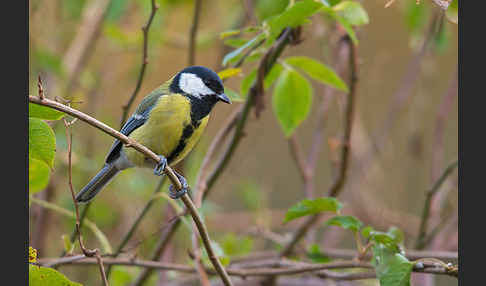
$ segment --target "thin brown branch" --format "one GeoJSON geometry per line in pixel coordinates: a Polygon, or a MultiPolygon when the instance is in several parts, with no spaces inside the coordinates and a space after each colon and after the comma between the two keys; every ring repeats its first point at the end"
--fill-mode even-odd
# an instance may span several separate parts
{"type": "MultiPolygon", "coordinates": [[[[157,155],[146,147],[131,139],[125,135],[115,130],[103,123],[75,109],[48,99],[42,99],[33,96],[29,96],[29,101],[33,103],[50,107],[68,114],[81,120],[96,128],[108,134],[142,153],[147,157],[157,163],[161,160],[157,155]]],[[[220,262],[216,257],[209,242],[209,237],[205,226],[190,198],[187,193],[180,198],[186,206],[198,228],[200,234],[209,257],[215,268],[219,273],[225,285],[232,285],[225,271],[220,262]]],[[[170,166],[167,166],[164,170],[165,175],[169,178],[176,189],[180,191],[182,188],[181,183],[170,166]]]]}
{"type": "Polygon", "coordinates": [[[449,164],[440,177],[434,184],[431,189],[426,192],[426,198],[422,214],[421,222],[419,230],[419,235],[416,243],[415,248],[420,249],[424,248],[424,240],[426,236],[427,232],[427,225],[430,212],[430,208],[433,197],[438,191],[444,182],[447,178],[454,170],[458,164],[458,160],[456,160],[449,164]]]}
{"type": "Polygon", "coordinates": [[[201,9],[201,5],[202,1],[200,0],[195,0],[194,4],[193,15],[192,25],[191,26],[189,36],[189,50],[188,65],[191,66],[195,64],[195,53],[197,42],[197,30],[199,25],[199,21],[201,9]]]}
{"type": "Polygon", "coordinates": [[[100,256],[99,249],[87,249],[84,245],[82,241],[80,229],[79,211],[78,204],[75,198],[75,192],[72,183],[72,137],[71,126],[75,121],[69,122],[63,117],[64,126],[65,124],[67,142],[68,148],[68,181],[71,194],[73,202],[75,208],[76,220],[76,227],[78,234],[79,244],[81,249],[83,253],[86,257],[95,257],[100,270],[101,277],[103,282],[103,285],[107,286],[109,285],[103,265],[103,262],[100,256]]]}
{"type": "MultiPolygon", "coordinates": [[[[287,140],[289,145],[290,152],[294,160],[298,170],[305,184],[310,178],[310,174],[308,165],[304,158],[304,155],[302,150],[298,143],[296,138],[294,134],[287,140]]],[[[306,192],[306,197],[309,197],[307,193],[306,192]]]]}
{"type": "MultiPolygon", "coordinates": [[[[358,80],[358,65],[357,61],[358,59],[356,47],[346,35],[345,41],[349,48],[349,62],[350,74],[348,99],[345,114],[344,141],[341,154],[341,161],[338,176],[329,190],[329,197],[337,197],[343,187],[346,180],[349,163],[350,151],[351,133],[353,124],[355,100],[358,80]]],[[[290,255],[296,245],[319,219],[321,215],[317,214],[306,218],[304,222],[294,233],[292,238],[288,244],[284,246],[280,254],[283,257],[290,255]]]]}
{"type": "MultiPolygon", "coordinates": [[[[252,264],[250,263],[246,264],[244,269],[240,266],[236,267],[228,267],[227,271],[229,275],[242,277],[259,276],[267,277],[296,275],[310,272],[314,272],[318,275],[327,275],[321,270],[342,269],[369,269],[374,267],[369,262],[345,261],[341,261],[318,264],[291,261],[284,259],[276,260],[258,261],[252,264]]],[[[162,271],[175,271],[187,273],[195,273],[196,271],[193,267],[184,265],[135,259],[117,258],[104,258],[104,264],[134,266],[161,270],[162,271]]],[[[457,277],[458,273],[458,266],[448,266],[444,263],[436,263],[424,261],[420,266],[414,266],[413,271],[425,273],[445,275],[457,277]]],[[[63,265],[91,265],[97,263],[93,258],[81,258],[76,260],[65,260],[61,262],[63,265]]],[[[42,259],[38,261],[42,264],[52,264],[52,259],[42,259]]],[[[206,272],[211,275],[218,275],[214,269],[206,268],[206,272]]],[[[346,280],[346,276],[335,276],[331,278],[346,280]]],[[[375,278],[367,276],[365,278],[375,278]]],[[[347,272],[339,272],[343,274],[347,272]]]]}
{"type": "Polygon", "coordinates": [[[138,79],[135,88],[126,105],[122,106],[123,112],[121,119],[120,126],[122,126],[127,118],[129,110],[138,94],[142,84],[148,62],[148,35],[149,29],[156,12],[159,7],[159,5],[155,3],[155,0],[151,0],[151,12],[148,20],[146,24],[142,27],[143,35],[143,49],[142,64],[138,79]]]}

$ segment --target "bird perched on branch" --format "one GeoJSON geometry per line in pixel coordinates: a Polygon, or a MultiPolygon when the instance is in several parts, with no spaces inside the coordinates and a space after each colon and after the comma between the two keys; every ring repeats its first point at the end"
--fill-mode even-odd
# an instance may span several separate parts
{"type": "MultiPolygon", "coordinates": [[[[87,202],[94,198],[101,190],[108,183],[122,170],[133,167],[145,167],[154,168],[154,174],[161,176],[167,164],[175,165],[187,155],[199,140],[207,124],[211,110],[218,101],[222,101],[226,103],[231,103],[229,98],[225,95],[222,81],[214,71],[202,66],[193,66],[183,69],[168,81],[157,88],[144,98],[135,111],[123,126],[120,132],[155,152],[161,158],[160,163],[156,163],[134,149],[125,147],[119,140],[115,140],[106,158],[104,167],[100,170],[76,196],[76,202],[87,202]]],[[[186,193],[188,187],[185,177],[175,172],[183,187],[181,191],[176,191],[170,185],[170,196],[175,199],[186,193]]]]}

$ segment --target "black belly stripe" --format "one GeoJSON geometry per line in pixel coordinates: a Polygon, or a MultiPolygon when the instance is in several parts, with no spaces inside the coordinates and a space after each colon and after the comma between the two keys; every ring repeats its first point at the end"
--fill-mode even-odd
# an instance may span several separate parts
{"type": "MultiPolygon", "coordinates": [[[[190,124],[189,124],[184,127],[182,135],[177,146],[176,147],[167,158],[169,164],[185,149],[186,145],[186,141],[191,137],[194,132],[194,127],[190,124]]],[[[197,126],[199,126],[199,121],[197,126]]]]}

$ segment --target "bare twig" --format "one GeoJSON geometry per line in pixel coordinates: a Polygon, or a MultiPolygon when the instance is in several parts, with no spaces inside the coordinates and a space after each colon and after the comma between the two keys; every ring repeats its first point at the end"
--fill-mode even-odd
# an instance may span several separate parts
{"type": "Polygon", "coordinates": [[[138,79],[134,90],[126,105],[123,106],[123,112],[120,125],[122,126],[127,118],[129,110],[133,103],[141,87],[144,78],[146,67],[148,63],[148,35],[149,29],[156,12],[159,7],[159,5],[155,3],[155,0],[151,0],[151,12],[148,20],[146,24],[142,27],[143,35],[143,49],[142,64],[138,79]]]}
{"type": "Polygon", "coordinates": [[[422,249],[424,245],[424,241],[427,231],[427,224],[430,212],[430,204],[433,197],[437,192],[443,183],[452,172],[456,168],[458,164],[458,160],[455,161],[448,165],[448,166],[438,180],[434,184],[431,189],[427,191],[426,196],[425,204],[423,209],[421,222],[419,231],[419,235],[416,243],[415,248],[422,249]]]}
{"type": "Polygon", "coordinates": [[[99,249],[87,249],[83,244],[80,232],[79,211],[78,205],[75,199],[75,194],[72,182],[72,137],[71,126],[74,122],[68,122],[64,117],[63,120],[66,130],[66,134],[68,149],[68,178],[69,186],[73,202],[75,207],[76,221],[76,227],[78,234],[79,244],[81,249],[83,253],[86,257],[96,257],[96,260],[99,266],[102,279],[104,285],[107,286],[109,285],[107,279],[103,265],[103,262],[101,258],[99,253],[99,249]]]}
{"type": "MultiPolygon", "coordinates": [[[[83,121],[94,127],[95,127],[117,139],[142,153],[147,157],[158,163],[160,159],[157,155],[146,147],[140,144],[134,140],[115,130],[103,123],[81,112],[72,108],[48,99],[42,99],[33,96],[29,96],[29,101],[41,105],[47,106],[66,113],[83,121]]],[[[209,242],[209,238],[206,227],[193,204],[189,196],[186,194],[181,197],[181,199],[188,209],[193,219],[197,226],[205,247],[208,253],[208,255],[215,268],[219,273],[225,285],[232,285],[225,271],[220,262],[215,255],[209,242]]],[[[182,189],[181,183],[170,166],[167,166],[164,170],[164,172],[178,191],[182,189]]]]}
{"type": "MultiPolygon", "coordinates": [[[[340,269],[365,269],[374,268],[369,262],[345,261],[340,261],[318,264],[291,261],[284,259],[276,260],[258,261],[254,263],[247,263],[244,268],[240,266],[232,266],[227,269],[228,275],[244,277],[259,276],[266,277],[296,275],[314,271],[317,275],[327,275],[321,270],[340,269]]],[[[193,267],[184,265],[134,259],[108,258],[104,258],[104,264],[134,266],[169,271],[167,270],[189,273],[195,273],[196,271],[193,267]]],[[[413,271],[434,274],[439,274],[457,277],[458,273],[458,266],[448,266],[444,263],[436,263],[424,261],[421,266],[414,266],[413,271]]],[[[76,259],[57,261],[58,265],[63,264],[90,265],[96,263],[93,258],[82,258],[76,259]]],[[[40,259],[41,264],[52,264],[52,259],[40,259]]],[[[218,273],[212,269],[206,268],[206,272],[211,275],[215,275],[218,273]]],[[[347,276],[335,276],[336,279],[345,280],[347,276]]],[[[372,277],[366,276],[366,278],[374,278],[375,276],[372,277]]],[[[345,271],[340,273],[344,275],[345,271]]]]}
{"type": "MultiPolygon", "coordinates": [[[[329,191],[329,196],[336,197],[342,189],[346,178],[349,163],[350,151],[351,134],[353,122],[354,114],[355,97],[358,77],[357,78],[358,70],[356,46],[351,42],[349,38],[345,38],[350,50],[349,60],[350,68],[350,82],[349,84],[350,88],[345,116],[345,121],[344,140],[341,156],[341,162],[338,175],[329,191]]],[[[309,230],[313,224],[319,220],[320,216],[321,215],[317,214],[309,217],[303,223],[294,233],[292,238],[288,244],[284,246],[280,254],[282,257],[287,256],[292,253],[294,247],[309,230]]]]}

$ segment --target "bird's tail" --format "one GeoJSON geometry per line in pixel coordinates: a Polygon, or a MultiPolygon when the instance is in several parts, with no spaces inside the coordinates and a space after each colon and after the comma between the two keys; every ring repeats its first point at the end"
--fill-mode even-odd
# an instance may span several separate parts
{"type": "Polygon", "coordinates": [[[76,196],[76,201],[85,203],[88,202],[96,196],[103,188],[107,183],[109,183],[120,170],[116,168],[114,164],[107,163],[90,181],[76,196]]]}

